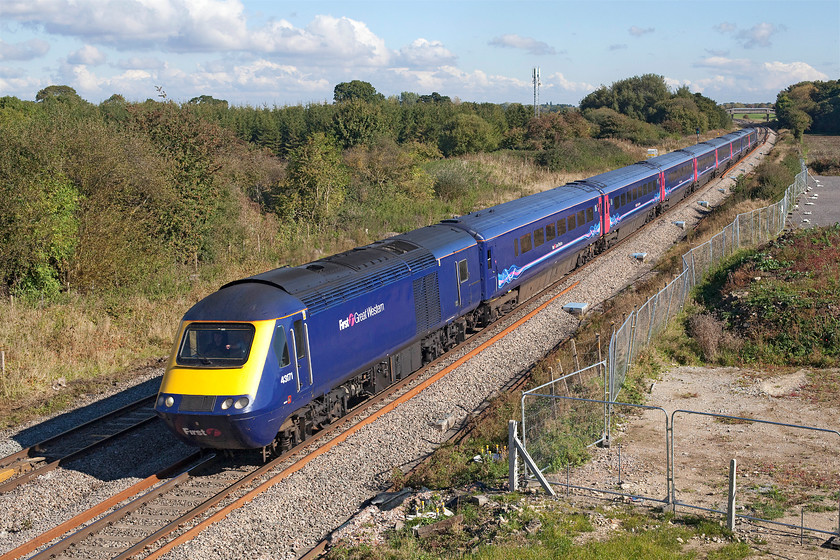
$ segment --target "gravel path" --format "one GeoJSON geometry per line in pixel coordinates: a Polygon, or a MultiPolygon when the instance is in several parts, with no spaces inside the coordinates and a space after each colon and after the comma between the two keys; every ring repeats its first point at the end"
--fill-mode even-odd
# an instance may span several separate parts
{"type": "MultiPolygon", "coordinates": [[[[725,179],[711,183],[691,198],[691,203],[654,222],[643,235],[595,261],[584,274],[573,279],[581,283],[492,347],[487,349],[396,410],[386,414],[241,509],[233,511],[228,518],[166,555],[169,559],[223,557],[233,559],[296,558],[361,509],[363,503],[387,487],[394,468],[405,468],[432,452],[446,437],[433,424],[451,414],[461,420],[495,391],[576,330],[578,319],[561,310],[567,302],[600,303],[649,270],[658,257],[685,233],[672,223],[683,220],[689,228],[709,210],[696,204],[696,200],[707,200],[713,207],[724,199],[735,179],[725,179]],[[639,262],[630,256],[632,252],[648,252],[646,262],[639,262]]],[[[189,451],[158,425],[126,438],[126,443],[136,445],[135,462],[126,475],[125,465],[112,465],[109,457],[123,457],[114,443],[113,453],[96,454],[97,459],[82,459],[0,497],[0,511],[7,512],[0,526],[0,555],[152,473],[189,451]]],[[[115,395],[99,402],[96,395],[78,409],[17,430],[0,433],[0,454],[7,455],[97,415],[120,406],[156,390],[162,370],[151,370],[132,387],[115,387],[115,395]]],[[[747,173],[769,149],[764,146],[739,166],[747,173]]]]}

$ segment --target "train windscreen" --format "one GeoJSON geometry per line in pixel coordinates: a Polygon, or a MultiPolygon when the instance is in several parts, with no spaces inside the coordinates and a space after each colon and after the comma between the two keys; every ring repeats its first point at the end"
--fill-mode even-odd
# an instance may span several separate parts
{"type": "Polygon", "coordinates": [[[254,336],[255,330],[253,325],[232,323],[227,324],[211,323],[192,323],[185,330],[176,359],[178,365],[193,367],[206,367],[219,368],[240,367],[247,361],[254,336]]]}

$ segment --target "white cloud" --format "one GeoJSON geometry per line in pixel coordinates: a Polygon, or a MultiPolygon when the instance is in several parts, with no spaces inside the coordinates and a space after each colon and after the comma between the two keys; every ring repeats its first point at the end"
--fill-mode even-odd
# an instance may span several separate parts
{"type": "Polygon", "coordinates": [[[428,68],[443,65],[452,65],[457,57],[439,41],[430,41],[420,38],[415,40],[409,45],[399,50],[399,59],[402,65],[409,66],[413,68],[428,68]]]}
{"type": "Polygon", "coordinates": [[[137,56],[125,59],[121,59],[114,65],[118,68],[129,70],[134,69],[162,69],[165,63],[156,57],[135,57],[137,56]]]}
{"type": "Polygon", "coordinates": [[[747,29],[738,30],[737,24],[725,22],[713,27],[715,30],[723,34],[732,35],[736,41],[740,43],[743,48],[749,49],[757,47],[768,47],[772,46],[771,39],[779,33],[787,30],[786,26],[782,25],[778,26],[765,22],[760,23],[747,30],[747,29]]]}
{"type": "Polygon", "coordinates": [[[722,57],[709,57],[693,66],[709,68],[713,75],[684,83],[713,98],[718,94],[731,95],[736,92],[763,96],[765,101],[775,97],[776,93],[792,84],[808,80],[827,80],[828,76],[804,62],[794,62],[788,63],[776,61],[766,62],[756,62],[746,59],[730,59],[722,57]]]}
{"type": "Polygon", "coordinates": [[[595,90],[597,86],[584,82],[576,82],[570,81],[561,73],[556,73],[549,75],[549,76],[546,84],[542,84],[548,88],[556,88],[563,90],[577,92],[589,92],[595,90]]]}
{"type": "Polygon", "coordinates": [[[513,48],[523,50],[532,55],[552,55],[556,54],[555,49],[546,43],[530,37],[523,37],[516,34],[506,34],[501,36],[493,38],[488,44],[491,46],[506,48],[513,48]]]}
{"type": "Polygon", "coordinates": [[[84,47],[72,53],[68,56],[67,61],[71,64],[98,65],[105,62],[106,57],[100,50],[93,46],[89,45],[85,45],[84,47]]]}
{"type": "Polygon", "coordinates": [[[737,29],[736,25],[728,22],[724,22],[712,27],[717,31],[724,34],[733,33],[737,29]]]}
{"type": "Polygon", "coordinates": [[[737,33],[737,39],[743,47],[748,49],[756,47],[770,47],[772,37],[778,33],[786,30],[785,26],[777,27],[769,23],[760,23],[748,30],[743,30],[737,33]]]}
{"type": "Polygon", "coordinates": [[[776,89],[781,90],[790,85],[803,81],[828,80],[829,76],[815,69],[808,64],[803,62],[798,62],[786,63],[776,61],[772,62],[766,62],[761,65],[760,81],[767,89],[776,89]]]}
{"type": "Polygon", "coordinates": [[[253,34],[251,45],[254,50],[282,55],[303,56],[323,62],[334,62],[341,61],[342,66],[346,61],[351,61],[357,66],[387,66],[392,59],[393,53],[386,48],[383,40],[370,31],[366,24],[346,17],[338,18],[318,14],[305,29],[296,28],[284,20],[274,22],[267,27],[253,34]]]}
{"type": "Polygon", "coordinates": [[[0,60],[18,60],[23,61],[30,60],[41,57],[49,51],[49,44],[44,41],[37,39],[33,39],[18,43],[10,44],[0,39],[0,60]]]}
{"type": "Polygon", "coordinates": [[[694,64],[695,67],[706,67],[733,73],[747,73],[751,72],[755,69],[755,65],[750,59],[734,59],[721,56],[712,56],[701,60],[700,62],[694,64]]]}
{"type": "Polygon", "coordinates": [[[628,31],[630,35],[637,37],[647,34],[655,32],[655,28],[642,28],[635,26],[631,26],[628,31]]]}

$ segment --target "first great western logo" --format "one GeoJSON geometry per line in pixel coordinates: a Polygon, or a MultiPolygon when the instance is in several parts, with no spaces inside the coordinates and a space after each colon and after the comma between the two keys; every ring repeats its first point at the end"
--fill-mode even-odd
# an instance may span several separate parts
{"type": "Polygon", "coordinates": [[[363,310],[358,312],[351,312],[347,318],[338,320],[338,327],[340,331],[353,327],[373,316],[381,313],[384,311],[385,307],[384,303],[378,303],[378,304],[370,306],[363,310]]]}

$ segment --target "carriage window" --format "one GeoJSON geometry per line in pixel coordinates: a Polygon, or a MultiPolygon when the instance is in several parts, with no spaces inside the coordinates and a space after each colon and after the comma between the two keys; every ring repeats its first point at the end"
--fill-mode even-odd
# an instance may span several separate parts
{"type": "Polygon", "coordinates": [[[620,205],[621,207],[625,206],[626,202],[626,193],[621,193],[620,198],[620,205]]]}
{"type": "Polygon", "coordinates": [[[514,239],[514,248],[515,256],[519,256],[519,241],[518,239],[514,239]]]}
{"type": "Polygon", "coordinates": [[[564,218],[557,222],[557,229],[558,235],[562,235],[566,233],[567,229],[566,225],[567,225],[566,219],[564,218]]]}
{"type": "Polygon", "coordinates": [[[552,223],[547,225],[545,229],[546,231],[546,241],[550,241],[554,239],[556,236],[556,227],[554,223],[552,223]]]}
{"type": "Polygon", "coordinates": [[[568,231],[573,231],[576,227],[575,219],[575,215],[573,214],[568,217],[568,231]]]}
{"type": "Polygon", "coordinates": [[[532,248],[532,242],[531,233],[523,235],[520,239],[520,243],[521,249],[523,254],[531,250],[532,248]]]}
{"type": "Polygon", "coordinates": [[[586,213],[587,222],[592,222],[594,219],[594,210],[592,207],[588,207],[590,208],[587,208],[586,213]]]}
{"type": "Polygon", "coordinates": [[[539,228],[534,231],[534,246],[537,247],[544,243],[545,232],[543,228],[539,228]]]}
{"type": "Polygon", "coordinates": [[[612,200],[612,206],[614,209],[618,209],[620,207],[619,202],[619,197],[617,197],[612,200]]]}
{"type": "Polygon", "coordinates": [[[280,367],[284,367],[290,365],[290,358],[289,354],[288,343],[283,325],[277,325],[275,332],[273,345],[274,351],[280,367]]]}
{"type": "Polygon", "coordinates": [[[638,196],[638,189],[636,188],[635,187],[632,191],[632,199],[633,201],[637,200],[638,196]]]}
{"type": "Polygon", "coordinates": [[[584,211],[582,209],[581,211],[577,212],[577,223],[578,227],[584,225],[585,221],[584,211]]]}

